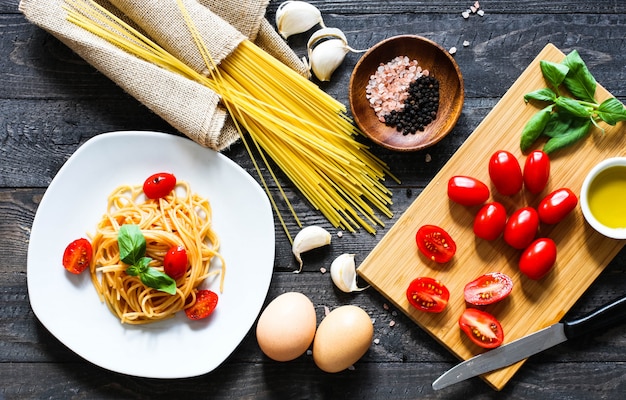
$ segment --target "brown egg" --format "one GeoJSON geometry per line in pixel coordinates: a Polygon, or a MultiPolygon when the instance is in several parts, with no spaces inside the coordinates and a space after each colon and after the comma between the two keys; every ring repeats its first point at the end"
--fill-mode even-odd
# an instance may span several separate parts
{"type": "Polygon", "coordinates": [[[341,371],[351,366],[365,354],[371,345],[373,334],[373,323],[368,314],[361,308],[352,305],[340,306],[332,311],[323,319],[318,328],[313,344],[313,359],[317,366],[325,372],[333,373],[341,371]]]}
{"type": "Polygon", "coordinates": [[[270,302],[261,315],[257,323],[256,334],[258,344],[265,355],[276,361],[290,361],[302,355],[310,346],[314,338],[317,322],[313,303],[303,294],[295,292],[290,292],[280,295],[270,302]]]}

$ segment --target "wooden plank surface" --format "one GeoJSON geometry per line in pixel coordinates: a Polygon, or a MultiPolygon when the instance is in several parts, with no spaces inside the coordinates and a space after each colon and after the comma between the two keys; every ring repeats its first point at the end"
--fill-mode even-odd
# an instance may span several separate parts
{"type": "MultiPolygon", "coordinates": [[[[585,222],[579,207],[563,221],[553,226],[541,225],[539,235],[552,238],[557,244],[558,252],[557,261],[552,271],[541,281],[532,281],[518,272],[517,261],[521,252],[510,247],[500,238],[492,243],[476,238],[472,231],[472,220],[479,207],[466,207],[453,203],[446,198],[447,180],[454,175],[469,175],[488,183],[488,160],[495,150],[503,149],[512,152],[523,165],[525,158],[519,148],[520,133],[526,122],[538,109],[532,105],[524,105],[523,94],[546,86],[539,67],[539,60],[560,62],[565,54],[549,43],[537,56],[482,122],[409,207],[358,268],[359,274],[413,320],[462,360],[481,352],[459,329],[457,320],[466,307],[462,291],[466,284],[482,274],[495,271],[504,272],[514,279],[514,289],[505,301],[485,308],[502,322],[506,343],[559,321],[624,245],[624,241],[608,239],[592,230],[585,222]],[[409,306],[405,293],[408,283],[420,276],[430,276],[443,282],[452,294],[446,310],[440,314],[423,313],[409,306]],[[415,243],[415,231],[424,224],[438,225],[448,231],[457,243],[458,249],[453,261],[443,265],[430,262],[418,252],[415,243]]],[[[579,194],[586,173],[598,162],[609,157],[626,155],[626,129],[620,124],[616,127],[605,126],[605,135],[596,129],[582,143],[555,153],[551,159],[551,176],[547,188],[536,197],[524,191],[512,197],[502,197],[491,186],[491,199],[503,202],[509,214],[526,205],[536,206],[543,196],[560,187],[567,187],[579,194]]],[[[482,377],[495,388],[501,389],[521,366],[522,362],[482,377]]],[[[599,85],[596,95],[600,102],[611,95],[599,85]]]]}
{"type": "MultiPolygon", "coordinates": [[[[598,80],[622,101],[626,103],[626,41],[626,2],[557,0],[548,3],[531,0],[480,2],[486,16],[464,19],[461,14],[474,0],[417,1],[397,0],[311,0],[322,11],[326,25],[343,29],[352,48],[364,49],[394,34],[419,34],[459,51],[454,56],[465,77],[466,99],[462,115],[452,134],[434,147],[416,153],[404,154],[373,146],[372,150],[388,164],[401,183],[387,182],[393,193],[393,216],[376,236],[363,232],[339,236],[286,180],[280,180],[305,225],[320,224],[334,233],[332,245],[304,254],[305,264],[301,275],[292,273],[298,266],[280,223],[276,221],[276,262],[267,301],[287,291],[300,291],[311,298],[320,319],[328,309],[347,304],[359,305],[373,318],[376,342],[354,368],[337,374],[327,374],[317,368],[308,354],[288,363],[276,363],[261,354],[252,328],[232,357],[211,374],[183,380],[158,380],[137,378],[111,372],[90,364],[68,349],[38,322],[30,307],[26,283],[26,263],[30,226],[44,191],[65,160],[85,141],[103,132],[134,129],[156,130],[176,134],[176,130],[78,57],[71,50],[39,28],[29,23],[17,9],[18,0],[0,1],[0,233],[0,399],[147,399],[198,398],[225,399],[430,399],[568,399],[585,400],[626,398],[624,324],[596,336],[570,341],[530,358],[498,394],[480,379],[471,379],[440,391],[431,390],[432,381],[457,362],[457,358],[373,288],[351,295],[335,289],[328,273],[319,272],[341,253],[354,253],[360,263],[492,109],[546,43],[551,42],[564,52],[577,48],[598,80]]],[[[622,249],[567,314],[574,318],[624,293],[626,285],[626,249],[622,249]]],[[[362,54],[350,52],[330,82],[321,84],[322,89],[345,104],[350,73],[362,54]]],[[[224,153],[255,176],[254,167],[240,142],[224,153]]],[[[288,41],[301,57],[305,55],[309,33],[290,37],[288,41]]],[[[281,0],[270,0],[267,17],[271,23],[281,0]]],[[[290,230],[297,231],[294,221],[287,220],[290,230]]],[[[276,186],[271,186],[272,193],[279,196],[276,186]]],[[[279,203],[286,216],[288,209],[279,203]]]]}

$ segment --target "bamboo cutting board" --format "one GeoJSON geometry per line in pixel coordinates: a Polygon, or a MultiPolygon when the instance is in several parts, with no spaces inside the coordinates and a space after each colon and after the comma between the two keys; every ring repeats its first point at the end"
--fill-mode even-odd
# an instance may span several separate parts
{"type": "MultiPolygon", "coordinates": [[[[514,285],[511,295],[500,303],[484,308],[500,320],[507,343],[559,321],[619,251],[626,242],[607,238],[597,233],[585,222],[579,206],[558,225],[540,227],[539,236],[552,238],[558,244],[557,262],[548,275],[539,281],[529,280],[518,271],[517,264],[521,251],[513,249],[500,238],[491,242],[476,238],[472,231],[473,217],[480,207],[464,207],[447,199],[447,180],[454,175],[470,175],[489,184],[488,161],[495,150],[503,149],[515,154],[523,167],[525,159],[519,148],[520,135],[524,125],[538,109],[535,105],[524,103],[523,95],[546,86],[538,64],[540,60],[561,62],[565,54],[549,43],[522,74],[493,109],[376,246],[358,268],[359,275],[459,358],[465,360],[481,352],[480,348],[472,344],[458,326],[458,319],[466,307],[463,295],[464,285],[485,273],[499,271],[512,277],[514,285]],[[447,308],[440,314],[425,313],[412,308],[407,301],[405,293],[410,282],[421,275],[441,280],[448,288],[451,296],[447,308]],[[435,264],[420,254],[415,243],[415,232],[424,224],[438,225],[450,233],[457,245],[457,254],[448,264],[435,264]]],[[[626,155],[626,126],[619,122],[615,128],[602,123],[606,134],[595,128],[583,142],[555,153],[551,159],[551,174],[547,189],[535,196],[523,191],[512,197],[499,196],[491,185],[491,199],[503,202],[509,214],[525,205],[536,206],[544,195],[560,187],[568,187],[579,195],[585,175],[597,163],[606,158],[626,155]]],[[[523,361],[510,367],[484,375],[483,379],[497,390],[501,389],[522,365],[523,361]]],[[[600,102],[611,95],[598,84],[596,97],[600,102]]]]}

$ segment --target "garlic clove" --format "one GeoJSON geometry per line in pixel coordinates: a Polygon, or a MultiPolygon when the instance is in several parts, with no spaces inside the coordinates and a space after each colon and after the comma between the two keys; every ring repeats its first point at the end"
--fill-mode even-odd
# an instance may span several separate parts
{"type": "Polygon", "coordinates": [[[341,64],[348,52],[363,52],[360,50],[355,50],[348,46],[347,38],[341,30],[336,28],[324,28],[315,32],[308,41],[307,45],[309,60],[307,64],[308,67],[320,81],[329,81],[332,74],[341,64]]]}
{"type": "Polygon", "coordinates": [[[334,284],[342,291],[348,293],[367,289],[369,286],[359,288],[357,284],[356,266],[355,265],[354,254],[342,254],[333,261],[331,265],[331,278],[334,284]]]}
{"type": "Polygon", "coordinates": [[[324,26],[321,13],[315,6],[303,1],[286,1],[280,4],[276,12],[276,24],[279,34],[285,39],[292,35],[306,32],[318,24],[324,26]]]}
{"type": "Polygon", "coordinates": [[[328,38],[339,39],[345,43],[346,47],[348,42],[344,33],[340,29],[331,27],[325,27],[318,30],[313,33],[309,39],[307,45],[309,49],[315,46],[316,43],[324,39],[328,38]]]}
{"type": "Polygon", "coordinates": [[[292,247],[292,251],[301,268],[293,273],[300,273],[303,266],[303,262],[301,258],[301,253],[302,253],[330,244],[331,240],[331,236],[330,233],[320,226],[309,226],[304,228],[298,233],[294,239],[292,247]]]}
{"type": "Polygon", "coordinates": [[[315,76],[321,81],[329,81],[332,74],[341,64],[349,50],[340,39],[329,39],[317,45],[309,54],[309,64],[315,76]]]}

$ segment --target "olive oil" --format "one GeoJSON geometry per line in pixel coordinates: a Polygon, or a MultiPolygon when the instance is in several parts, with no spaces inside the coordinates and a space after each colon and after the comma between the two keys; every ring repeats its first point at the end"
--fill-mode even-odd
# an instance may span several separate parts
{"type": "Polygon", "coordinates": [[[611,167],[599,173],[590,185],[588,190],[589,204],[589,208],[591,212],[599,222],[608,227],[613,228],[626,228],[626,166],[619,166],[611,167]]]}

